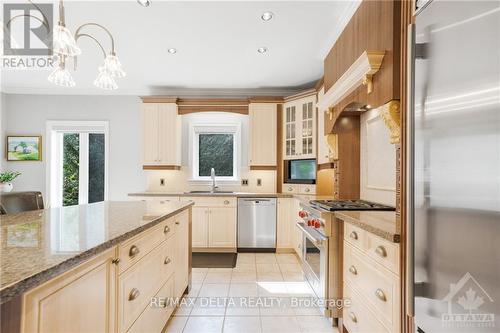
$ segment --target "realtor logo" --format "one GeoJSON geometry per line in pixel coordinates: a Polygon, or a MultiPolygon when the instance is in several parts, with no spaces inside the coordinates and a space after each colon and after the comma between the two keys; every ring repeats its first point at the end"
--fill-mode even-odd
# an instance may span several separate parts
{"type": "Polygon", "coordinates": [[[485,313],[479,309],[487,303],[491,303],[494,301],[487,292],[468,271],[456,284],[450,284],[450,292],[442,299],[449,304],[447,313],[442,314],[442,326],[449,328],[477,328],[494,327],[495,323],[495,314],[491,313],[485,313]]]}

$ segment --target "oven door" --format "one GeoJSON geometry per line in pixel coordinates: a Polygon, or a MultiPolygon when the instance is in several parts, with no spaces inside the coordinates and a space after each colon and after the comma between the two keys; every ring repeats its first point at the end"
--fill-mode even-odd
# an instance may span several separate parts
{"type": "Polygon", "coordinates": [[[328,238],[313,228],[309,227],[300,221],[297,225],[302,232],[303,237],[302,248],[302,265],[306,278],[314,291],[317,297],[323,299],[327,298],[327,294],[328,254],[328,238]]]}

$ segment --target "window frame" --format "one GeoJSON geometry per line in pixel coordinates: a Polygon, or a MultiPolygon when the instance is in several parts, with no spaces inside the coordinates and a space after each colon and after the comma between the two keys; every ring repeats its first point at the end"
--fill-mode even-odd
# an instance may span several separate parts
{"type": "Polygon", "coordinates": [[[79,204],[88,204],[88,167],[82,167],[82,165],[88,165],[88,138],[90,133],[99,133],[104,134],[105,145],[104,174],[104,201],[108,201],[109,177],[109,121],[46,121],[46,154],[48,162],[46,169],[46,202],[49,207],[62,207],[62,170],[63,158],[62,139],[64,133],[78,133],[80,136],[80,161],[79,184],[84,185],[79,188],[79,204]]]}
{"type": "Polygon", "coordinates": [[[223,183],[239,183],[240,177],[239,167],[241,158],[241,151],[240,147],[241,143],[241,124],[233,123],[222,124],[198,123],[190,123],[190,145],[191,169],[192,169],[190,182],[200,184],[200,183],[207,184],[211,184],[211,178],[206,176],[199,176],[199,138],[200,134],[233,134],[233,177],[223,176],[217,176],[215,181],[223,183]]]}

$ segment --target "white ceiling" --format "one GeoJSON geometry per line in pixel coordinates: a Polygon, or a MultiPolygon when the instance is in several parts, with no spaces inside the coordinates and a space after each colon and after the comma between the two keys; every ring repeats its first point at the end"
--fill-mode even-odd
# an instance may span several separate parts
{"type": "MultiPolygon", "coordinates": [[[[117,80],[119,89],[111,92],[100,90],[92,85],[103,58],[101,51],[89,40],[82,39],[78,41],[83,53],[78,59],[78,68],[73,74],[77,87],[69,88],[56,87],[47,81],[48,71],[24,71],[2,70],[2,91],[9,93],[79,94],[130,94],[139,95],[162,94],[212,94],[223,91],[227,94],[239,95],[244,91],[256,94],[285,94],[311,85],[323,75],[323,59],[357,7],[359,1],[281,1],[277,2],[259,1],[244,2],[238,1],[214,2],[210,1],[196,2],[188,1],[176,2],[152,0],[151,7],[143,8],[134,0],[124,1],[66,1],[66,25],[74,33],[76,26],[89,21],[103,24],[113,33],[116,43],[116,51],[128,76],[117,80]],[[274,19],[264,23],[259,17],[265,10],[275,13],[274,19]],[[256,49],[265,45],[269,51],[265,54],[259,54],[256,49]],[[173,46],[179,53],[172,55],[166,51],[173,46]]],[[[92,30],[107,49],[109,42],[105,35],[97,30],[92,30]]]]}

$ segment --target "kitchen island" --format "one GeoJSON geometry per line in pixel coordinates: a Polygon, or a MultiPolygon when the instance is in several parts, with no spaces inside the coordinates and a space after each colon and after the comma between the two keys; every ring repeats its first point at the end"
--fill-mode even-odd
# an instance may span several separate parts
{"type": "Polygon", "coordinates": [[[25,332],[63,331],[67,328],[73,331],[126,331],[153,325],[164,325],[170,314],[168,310],[152,311],[148,306],[150,299],[159,293],[164,297],[180,297],[190,283],[190,270],[191,201],[172,202],[162,206],[161,212],[150,207],[150,203],[138,201],[123,202],[106,202],[59,208],[55,208],[1,216],[0,299],[2,306],[2,332],[5,327],[25,332]]]}

